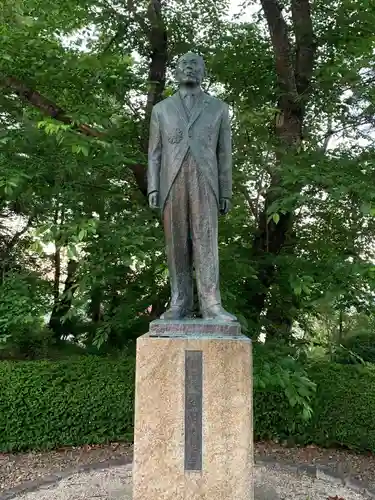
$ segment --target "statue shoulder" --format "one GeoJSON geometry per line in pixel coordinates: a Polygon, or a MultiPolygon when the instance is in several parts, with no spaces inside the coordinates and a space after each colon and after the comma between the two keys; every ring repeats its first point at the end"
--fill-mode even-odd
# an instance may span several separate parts
{"type": "Polygon", "coordinates": [[[224,101],[218,98],[207,93],[206,92],[206,97],[209,101],[211,103],[219,108],[222,108],[223,110],[228,108],[228,104],[224,101]]]}
{"type": "Polygon", "coordinates": [[[153,106],[153,109],[155,113],[163,112],[168,106],[172,98],[172,96],[170,97],[168,97],[160,101],[153,106]]]}

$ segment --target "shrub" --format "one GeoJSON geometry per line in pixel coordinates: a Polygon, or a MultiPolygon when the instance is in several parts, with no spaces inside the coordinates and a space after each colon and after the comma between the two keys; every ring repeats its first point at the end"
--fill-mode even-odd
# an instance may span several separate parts
{"type": "MultiPolygon", "coordinates": [[[[133,396],[134,390],[135,352],[127,358],[113,359],[88,356],[66,360],[54,361],[8,362],[0,363],[0,375],[2,382],[2,389],[0,393],[0,450],[45,449],[64,446],[132,439],[133,425],[133,396]]],[[[276,348],[257,344],[254,349],[255,392],[262,397],[256,399],[255,421],[260,437],[274,437],[280,427],[280,414],[285,427],[290,433],[295,429],[293,416],[303,421],[310,415],[310,401],[315,386],[308,379],[304,370],[293,356],[280,345],[276,348]],[[272,404],[277,404],[277,409],[269,408],[269,394],[275,394],[282,397],[272,399],[272,404]]]]}
{"type": "Polygon", "coordinates": [[[307,370],[309,378],[317,384],[316,394],[312,401],[312,418],[308,421],[304,421],[291,407],[284,393],[280,391],[254,392],[255,435],[259,438],[276,438],[302,444],[308,444],[312,443],[326,447],[333,446],[340,446],[362,451],[375,451],[375,421],[373,417],[375,410],[375,367],[358,365],[344,365],[326,362],[310,365],[307,370]]]}
{"type": "Polygon", "coordinates": [[[312,365],[309,371],[310,376],[317,384],[316,396],[313,406],[313,418],[302,434],[303,442],[310,442],[324,446],[343,446],[357,450],[368,450],[375,451],[375,367],[371,366],[320,363],[312,365]]]}
{"type": "Polygon", "coordinates": [[[311,401],[314,396],[316,387],[314,382],[310,380],[307,372],[293,350],[287,345],[278,342],[274,344],[254,343],[253,349],[254,367],[254,425],[255,435],[257,439],[284,438],[293,433],[302,425],[312,417],[311,401]]]}
{"type": "Polygon", "coordinates": [[[54,340],[52,335],[52,331],[47,328],[41,328],[40,325],[34,325],[34,328],[21,324],[17,329],[12,332],[2,344],[0,351],[0,359],[7,359],[28,360],[48,357],[48,354],[54,344],[54,340]]]}
{"type": "Polygon", "coordinates": [[[29,449],[44,449],[90,443],[101,443],[119,440],[128,440],[132,438],[133,418],[134,365],[133,359],[112,360],[107,358],[91,357],[84,357],[71,361],[0,362],[1,389],[0,394],[0,451],[19,451],[29,449]]]}
{"type": "MultiPolygon", "coordinates": [[[[1,389],[0,394],[0,451],[18,451],[30,449],[41,449],[133,439],[133,409],[135,364],[133,356],[117,359],[86,356],[67,361],[42,361],[0,362],[1,389]]],[[[343,446],[359,450],[375,450],[375,367],[358,365],[343,365],[325,362],[306,366],[306,371],[301,366],[301,361],[289,355],[255,346],[254,353],[254,419],[255,437],[259,439],[276,438],[304,444],[313,443],[324,446],[343,446]],[[313,411],[311,420],[308,414],[310,405],[313,411]],[[315,395],[311,381],[317,384],[315,395]]]]}

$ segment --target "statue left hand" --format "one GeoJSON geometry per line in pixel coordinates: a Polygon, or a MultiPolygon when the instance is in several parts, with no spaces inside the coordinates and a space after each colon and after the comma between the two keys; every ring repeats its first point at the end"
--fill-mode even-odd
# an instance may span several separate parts
{"type": "Polygon", "coordinates": [[[229,212],[231,207],[231,203],[229,199],[227,198],[224,198],[220,199],[220,213],[221,215],[225,215],[229,212]]]}

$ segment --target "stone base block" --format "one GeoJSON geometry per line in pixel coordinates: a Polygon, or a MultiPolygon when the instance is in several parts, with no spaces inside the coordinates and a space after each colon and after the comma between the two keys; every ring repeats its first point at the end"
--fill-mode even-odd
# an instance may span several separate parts
{"type": "Polygon", "coordinates": [[[215,335],[215,324],[211,324],[210,332],[202,333],[208,324],[202,320],[198,334],[193,333],[196,328],[189,321],[186,328],[179,327],[177,335],[165,336],[165,332],[161,331],[161,336],[155,336],[155,332],[140,337],[137,342],[137,351],[133,493],[133,500],[253,500],[252,368],[251,353],[251,340],[240,334],[224,335],[220,324],[215,335]]]}

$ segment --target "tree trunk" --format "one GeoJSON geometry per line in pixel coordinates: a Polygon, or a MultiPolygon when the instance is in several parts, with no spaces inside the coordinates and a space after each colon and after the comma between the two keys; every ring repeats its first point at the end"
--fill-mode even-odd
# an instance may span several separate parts
{"type": "Polygon", "coordinates": [[[61,268],[61,247],[57,245],[56,244],[53,258],[54,266],[54,278],[53,289],[54,305],[58,304],[60,292],[59,291],[60,286],[61,268]]]}
{"type": "Polygon", "coordinates": [[[69,260],[67,267],[67,275],[64,287],[64,290],[58,302],[54,305],[49,323],[49,328],[53,331],[55,340],[60,341],[63,336],[68,336],[71,332],[71,321],[67,318],[65,318],[69,312],[71,308],[74,294],[77,287],[76,276],[76,272],[79,264],[73,260],[69,260]]]}
{"type": "Polygon", "coordinates": [[[341,344],[343,340],[343,330],[344,316],[342,307],[340,307],[339,314],[339,320],[338,339],[338,344],[341,344]]]}
{"type": "MultiPolygon", "coordinates": [[[[49,325],[53,330],[52,325],[53,311],[57,310],[59,304],[60,294],[61,265],[61,248],[60,233],[55,238],[55,250],[53,256],[54,273],[53,290],[53,307],[49,325]]],[[[57,201],[57,207],[55,211],[54,218],[54,224],[55,228],[59,227],[60,212],[59,205],[57,201]]],[[[63,215],[61,212],[61,224],[63,221],[63,215]]]]}
{"type": "Polygon", "coordinates": [[[272,297],[267,305],[267,309],[264,323],[268,338],[290,340],[291,338],[293,324],[299,310],[300,304],[299,298],[292,294],[285,294],[278,289],[271,291],[272,297]]]}
{"type": "MultiPolygon", "coordinates": [[[[282,13],[282,8],[277,0],[261,0],[264,13],[267,21],[275,58],[275,66],[278,82],[278,101],[273,130],[275,165],[271,174],[271,181],[265,197],[264,209],[259,215],[259,221],[253,244],[253,258],[256,263],[259,288],[249,292],[249,305],[252,311],[251,320],[259,324],[261,315],[265,308],[270,287],[274,282],[277,274],[276,257],[292,245],[294,237],[292,232],[294,212],[278,213],[276,220],[272,219],[271,209],[283,196],[284,192],[292,189],[283,181],[283,165],[297,162],[302,140],[303,121],[309,93],[315,55],[315,47],[309,0],[292,0],[292,15],[295,38],[295,47],[291,44],[288,33],[289,29],[282,13]]],[[[271,338],[278,329],[276,324],[274,328],[268,330],[271,338]]],[[[268,311],[269,317],[279,318],[281,315],[268,311]]]]}
{"type": "Polygon", "coordinates": [[[96,325],[102,320],[102,303],[103,297],[102,286],[94,285],[91,290],[91,298],[89,306],[89,313],[93,324],[96,325]]]}

